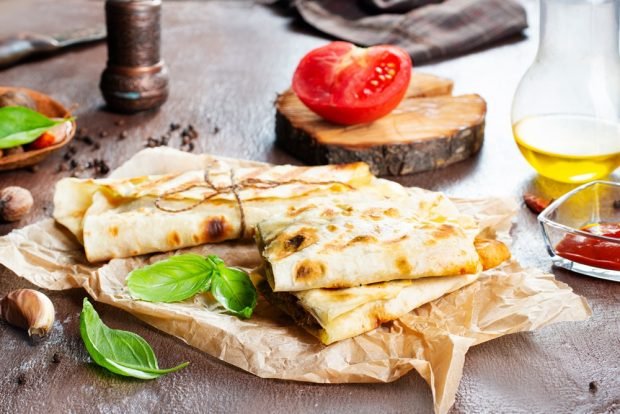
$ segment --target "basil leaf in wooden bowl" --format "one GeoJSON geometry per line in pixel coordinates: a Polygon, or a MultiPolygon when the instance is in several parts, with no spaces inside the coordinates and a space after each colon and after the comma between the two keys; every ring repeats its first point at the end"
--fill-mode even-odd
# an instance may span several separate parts
{"type": "Polygon", "coordinates": [[[22,106],[6,106],[2,112],[0,122],[3,126],[0,130],[0,147],[5,153],[0,159],[0,171],[20,168],[34,165],[69,143],[75,135],[76,125],[68,109],[47,95],[26,88],[0,87],[0,96],[7,94],[15,94],[29,97],[31,103],[30,108],[22,106]],[[40,135],[51,130],[58,139],[51,145],[40,148],[33,144],[40,135]],[[23,146],[29,147],[22,152],[10,153],[9,148],[23,146]]]}

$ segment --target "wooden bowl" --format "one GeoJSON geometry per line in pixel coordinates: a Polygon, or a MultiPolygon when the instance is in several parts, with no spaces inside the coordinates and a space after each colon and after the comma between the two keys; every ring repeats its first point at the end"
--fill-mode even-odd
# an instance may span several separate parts
{"type": "MultiPolygon", "coordinates": [[[[33,165],[41,161],[52,153],[58,150],[69,143],[74,137],[76,130],[76,125],[75,121],[71,121],[71,125],[63,140],[58,143],[42,149],[34,150],[28,150],[18,154],[8,155],[0,157],[0,171],[15,169],[33,165]]],[[[0,95],[10,91],[17,92],[21,92],[27,94],[32,98],[36,105],[36,110],[48,117],[53,118],[66,118],[71,116],[70,112],[62,105],[47,95],[25,88],[4,87],[0,86],[0,95]]]]}

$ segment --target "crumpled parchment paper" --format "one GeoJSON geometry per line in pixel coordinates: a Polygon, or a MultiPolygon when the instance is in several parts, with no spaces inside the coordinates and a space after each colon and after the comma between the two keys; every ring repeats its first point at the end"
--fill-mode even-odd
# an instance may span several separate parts
{"type": "MultiPolygon", "coordinates": [[[[326,347],[261,298],[251,320],[241,320],[228,314],[206,293],[180,303],[159,304],[131,300],[124,286],[125,277],[133,269],[162,259],[171,253],[112,260],[106,264],[93,265],[86,261],[82,247],[69,233],[49,218],[0,237],[0,263],[40,287],[55,290],[83,287],[96,300],[124,309],[157,328],[181,339],[189,344],[222,360],[261,377],[325,383],[368,382],[391,382],[415,369],[431,387],[436,413],[446,413],[453,404],[462,373],[466,351],[472,346],[510,333],[533,330],[555,322],[585,320],[592,314],[585,299],[573,293],[570,287],[537,270],[523,268],[514,260],[485,273],[473,284],[425,305],[394,321],[365,334],[326,347]]],[[[114,177],[158,174],[205,168],[214,158],[208,155],[193,155],[165,148],[142,150],[113,173],[114,177]]],[[[454,199],[461,210],[477,217],[486,236],[494,236],[509,244],[509,229],[517,207],[513,201],[500,198],[454,199]]],[[[201,246],[186,250],[204,254],[218,254],[230,265],[251,268],[259,264],[259,255],[253,243],[231,242],[201,246]]],[[[226,160],[233,165],[253,165],[251,161],[226,160]]]]}

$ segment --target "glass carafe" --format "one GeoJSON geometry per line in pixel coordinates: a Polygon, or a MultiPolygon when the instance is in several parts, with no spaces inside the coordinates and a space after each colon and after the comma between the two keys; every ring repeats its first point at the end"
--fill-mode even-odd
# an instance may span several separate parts
{"type": "Polygon", "coordinates": [[[520,150],[528,162],[542,175],[558,181],[576,183],[588,181],[606,176],[620,165],[620,86],[619,21],[619,0],[540,0],[541,10],[539,49],[534,62],[521,80],[514,97],[512,112],[513,134],[520,150]]]}

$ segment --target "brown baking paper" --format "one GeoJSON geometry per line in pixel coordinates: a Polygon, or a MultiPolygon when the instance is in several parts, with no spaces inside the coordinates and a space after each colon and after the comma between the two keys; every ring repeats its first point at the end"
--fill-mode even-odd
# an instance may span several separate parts
{"type": "MultiPolygon", "coordinates": [[[[465,354],[470,347],[505,334],[536,329],[554,322],[584,320],[592,314],[585,299],[574,294],[570,287],[537,270],[523,268],[514,260],[496,269],[487,271],[474,283],[419,308],[399,319],[360,336],[326,346],[297,326],[286,316],[260,298],[253,317],[246,321],[227,314],[208,294],[202,294],[184,302],[167,304],[132,301],[124,286],[125,277],[134,268],[160,260],[171,253],[114,260],[102,265],[89,264],[85,259],[82,246],[50,218],[15,231],[0,239],[0,263],[42,288],[59,290],[82,286],[96,300],[124,309],[157,328],[181,339],[189,344],[233,365],[262,377],[324,383],[369,382],[391,382],[415,369],[431,387],[436,413],[446,413],[453,404],[462,373],[465,354]]],[[[113,173],[115,177],[162,173],[204,168],[214,159],[207,155],[194,155],[163,148],[143,150],[113,173]]],[[[514,201],[498,198],[454,200],[462,211],[477,216],[487,236],[495,236],[505,242],[510,243],[508,232],[516,209],[514,201]]],[[[218,254],[230,265],[251,268],[259,264],[259,256],[254,244],[233,242],[200,246],[188,250],[203,254],[218,254]]],[[[225,160],[234,165],[240,165],[234,160],[225,160]]]]}

